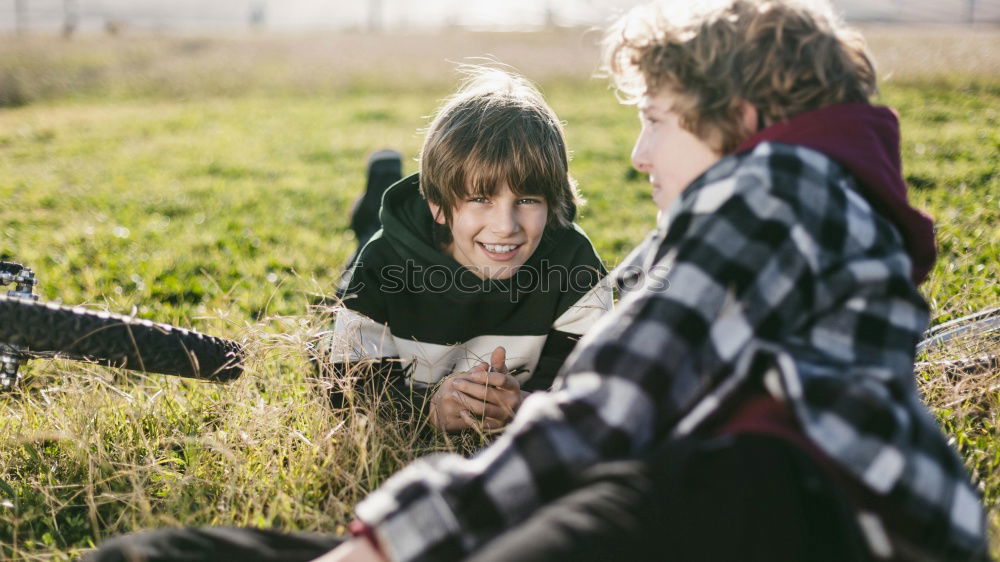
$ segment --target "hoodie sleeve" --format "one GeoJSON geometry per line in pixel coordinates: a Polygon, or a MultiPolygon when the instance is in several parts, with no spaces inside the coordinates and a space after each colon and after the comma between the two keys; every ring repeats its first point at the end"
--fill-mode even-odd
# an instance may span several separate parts
{"type": "Polygon", "coordinates": [[[385,302],[380,289],[384,284],[380,277],[381,261],[377,259],[378,255],[377,248],[379,240],[374,240],[364,247],[363,252],[344,274],[338,287],[337,296],[345,308],[358,312],[375,322],[384,324],[388,318],[385,302]]]}
{"type": "Polygon", "coordinates": [[[331,329],[322,336],[318,348],[320,355],[320,371],[330,374],[330,401],[334,408],[350,408],[360,399],[366,403],[395,408],[398,413],[409,414],[410,419],[417,419],[426,412],[427,388],[408,385],[405,366],[401,361],[394,337],[386,323],[388,318],[385,302],[380,289],[382,285],[376,240],[367,247],[344,276],[338,289],[339,303],[331,329]]]}

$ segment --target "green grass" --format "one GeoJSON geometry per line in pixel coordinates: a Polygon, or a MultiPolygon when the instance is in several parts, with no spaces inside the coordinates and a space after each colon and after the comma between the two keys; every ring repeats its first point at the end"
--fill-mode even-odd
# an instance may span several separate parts
{"type": "MultiPolygon", "coordinates": [[[[138,315],[244,341],[251,351],[248,371],[238,382],[220,386],[57,361],[29,362],[24,393],[0,397],[0,558],[57,559],[68,557],[110,535],[142,528],[182,524],[248,524],[341,533],[354,503],[390,473],[424,451],[479,444],[475,435],[462,443],[411,437],[405,427],[379,425],[361,409],[348,416],[331,413],[308,364],[304,343],[323,327],[322,319],[306,312],[311,293],[330,294],[354,242],[347,229],[347,210],[363,184],[364,157],[372,150],[391,145],[415,156],[428,115],[455,84],[446,58],[492,52],[541,83],[552,106],[566,122],[573,172],[589,202],[578,219],[611,266],[648,232],[655,214],[646,181],[630,171],[628,154],[638,126],[632,108],[619,106],[604,82],[587,78],[595,59],[587,48],[567,64],[539,63],[565,55],[583,40],[567,33],[546,36],[401,37],[405,48],[378,50],[368,37],[347,38],[372,47],[360,60],[339,58],[343,40],[235,39],[88,39],[72,44],[39,38],[0,44],[0,128],[0,256],[33,266],[44,298],[138,315]]],[[[941,259],[923,289],[937,323],[1000,303],[1000,76],[960,74],[897,75],[883,85],[882,101],[902,114],[904,168],[914,202],[937,217],[941,259]]],[[[1000,533],[1000,379],[995,372],[960,378],[945,369],[926,367],[917,374],[924,396],[977,477],[992,514],[994,535],[1000,533]]],[[[920,359],[950,359],[998,349],[998,340],[979,337],[955,343],[920,359]]]]}

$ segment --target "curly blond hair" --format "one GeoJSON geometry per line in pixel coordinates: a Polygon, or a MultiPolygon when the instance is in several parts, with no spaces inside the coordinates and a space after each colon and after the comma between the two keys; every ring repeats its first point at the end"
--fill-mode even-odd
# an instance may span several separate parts
{"type": "Polygon", "coordinates": [[[635,103],[642,95],[669,91],[676,99],[674,107],[683,126],[704,140],[722,144],[713,148],[728,153],[754,131],[746,131],[740,116],[740,104],[745,101],[755,107],[762,123],[780,122],[800,113],[837,103],[868,101],[877,91],[875,67],[859,32],[843,24],[825,1],[789,0],[687,0],[639,6],[620,19],[607,33],[604,44],[604,67],[625,102],[635,103]]]}

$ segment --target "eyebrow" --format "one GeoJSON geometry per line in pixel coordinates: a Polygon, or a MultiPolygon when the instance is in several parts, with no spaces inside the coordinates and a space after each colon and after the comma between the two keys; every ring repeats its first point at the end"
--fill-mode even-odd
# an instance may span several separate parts
{"type": "Polygon", "coordinates": [[[663,108],[655,105],[655,102],[639,102],[637,105],[639,112],[646,115],[663,115],[669,113],[672,109],[672,107],[668,108],[663,108]]]}

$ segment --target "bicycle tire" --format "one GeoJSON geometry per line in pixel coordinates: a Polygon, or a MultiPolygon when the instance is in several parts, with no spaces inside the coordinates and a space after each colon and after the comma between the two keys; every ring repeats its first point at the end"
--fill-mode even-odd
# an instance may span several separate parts
{"type": "Polygon", "coordinates": [[[939,325],[927,330],[924,335],[924,339],[917,344],[916,350],[919,352],[929,347],[941,345],[965,333],[982,334],[989,333],[1000,330],[1000,306],[995,308],[985,309],[939,325]]]}
{"type": "Polygon", "coordinates": [[[61,357],[151,373],[158,373],[221,382],[234,379],[242,373],[243,347],[236,342],[169,325],[118,314],[0,295],[0,342],[21,348],[30,357],[61,357]]]}

